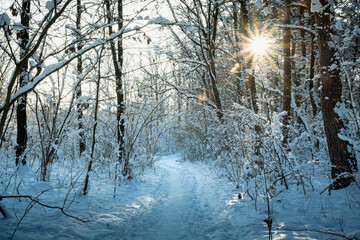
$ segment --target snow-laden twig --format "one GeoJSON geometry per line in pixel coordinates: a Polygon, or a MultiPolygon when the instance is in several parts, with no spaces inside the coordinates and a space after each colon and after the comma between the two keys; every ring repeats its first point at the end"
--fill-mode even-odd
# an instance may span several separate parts
{"type": "Polygon", "coordinates": [[[283,28],[289,28],[293,30],[304,30],[314,35],[316,35],[316,31],[315,31],[312,29],[307,27],[295,25],[278,24],[277,24],[273,25],[276,27],[283,28]]]}
{"type": "Polygon", "coordinates": [[[329,194],[330,196],[332,186],[335,182],[344,177],[351,177],[352,179],[352,174],[348,172],[344,172],[344,173],[337,175],[338,176],[334,179],[332,181],[324,190],[320,192],[320,196],[321,195],[328,189],[329,189],[329,194]]]}

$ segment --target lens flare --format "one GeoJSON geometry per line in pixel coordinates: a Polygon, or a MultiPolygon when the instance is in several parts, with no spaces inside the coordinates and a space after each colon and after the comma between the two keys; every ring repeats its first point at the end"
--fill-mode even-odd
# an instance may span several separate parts
{"type": "Polygon", "coordinates": [[[204,102],[207,98],[205,94],[201,94],[198,99],[199,99],[200,102],[204,102]]]}
{"type": "Polygon", "coordinates": [[[235,63],[234,67],[230,70],[230,73],[234,73],[236,71],[240,68],[240,64],[239,63],[235,63]]]}

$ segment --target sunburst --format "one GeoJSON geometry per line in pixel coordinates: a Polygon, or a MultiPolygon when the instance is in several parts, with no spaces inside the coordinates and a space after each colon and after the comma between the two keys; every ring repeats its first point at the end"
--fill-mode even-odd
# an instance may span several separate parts
{"type": "Polygon", "coordinates": [[[240,44],[241,50],[237,53],[237,57],[243,57],[243,61],[244,60],[252,65],[250,67],[256,63],[259,64],[266,64],[264,63],[270,64],[274,67],[276,67],[273,58],[275,55],[279,55],[278,49],[280,45],[276,43],[276,37],[277,39],[275,32],[278,30],[275,28],[270,28],[266,27],[259,29],[257,24],[253,22],[253,30],[248,30],[248,33],[246,35],[239,33],[238,36],[244,41],[240,44]]]}

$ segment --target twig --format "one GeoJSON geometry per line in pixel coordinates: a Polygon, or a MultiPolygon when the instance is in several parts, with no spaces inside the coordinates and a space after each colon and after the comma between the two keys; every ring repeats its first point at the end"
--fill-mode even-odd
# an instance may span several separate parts
{"type": "Polygon", "coordinates": [[[331,187],[331,184],[329,185],[321,192],[320,193],[321,196],[325,191],[331,187]]]}
{"type": "Polygon", "coordinates": [[[360,189],[360,187],[355,178],[354,182],[359,189],[360,189]]]}
{"type": "Polygon", "coordinates": [[[29,213],[32,208],[36,203],[34,202],[30,202],[25,211],[23,215],[17,223],[17,224],[9,240],[12,240],[14,236],[20,225],[20,224],[27,214],[29,213]]]}
{"type": "Polygon", "coordinates": [[[36,203],[44,207],[52,209],[58,209],[66,216],[75,219],[84,223],[89,222],[89,220],[85,220],[71,215],[66,213],[64,210],[64,207],[55,206],[51,206],[40,202],[32,197],[33,196],[25,195],[19,195],[17,196],[0,196],[0,200],[4,198],[25,198],[29,199],[35,203],[36,203]]]}

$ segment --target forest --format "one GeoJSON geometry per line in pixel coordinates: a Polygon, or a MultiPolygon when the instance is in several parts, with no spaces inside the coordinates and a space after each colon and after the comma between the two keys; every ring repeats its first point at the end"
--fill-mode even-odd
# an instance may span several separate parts
{"type": "Polygon", "coordinates": [[[0,0],[0,239],[360,239],[360,175],[358,171],[360,150],[360,2],[355,0],[99,0],[0,0]]]}

